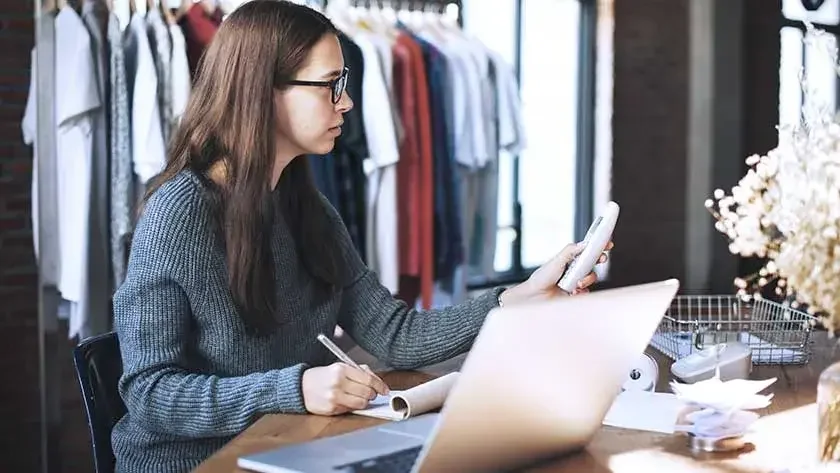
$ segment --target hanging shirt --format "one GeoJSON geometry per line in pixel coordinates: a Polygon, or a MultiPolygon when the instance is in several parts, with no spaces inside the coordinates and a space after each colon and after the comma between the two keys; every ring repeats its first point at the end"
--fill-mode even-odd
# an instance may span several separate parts
{"type": "Polygon", "coordinates": [[[107,91],[109,62],[107,56],[106,44],[100,15],[105,12],[104,5],[92,2],[85,2],[82,8],[82,19],[89,35],[95,68],[94,80],[100,106],[90,112],[92,128],[92,142],[90,196],[90,211],[88,233],[87,276],[87,292],[80,302],[70,307],[78,314],[71,314],[71,320],[77,319],[84,320],[79,333],[80,339],[101,334],[109,331],[111,326],[110,298],[112,294],[108,237],[109,231],[109,220],[108,199],[110,191],[108,140],[107,91]]]}
{"type": "Polygon", "coordinates": [[[456,162],[472,168],[475,164],[474,137],[472,131],[472,115],[481,113],[481,109],[474,106],[478,99],[475,92],[478,86],[478,81],[464,56],[463,48],[458,46],[457,38],[453,38],[448,35],[442,38],[428,32],[420,35],[424,40],[428,41],[436,47],[447,61],[449,73],[446,78],[447,82],[446,92],[447,96],[447,119],[449,123],[449,132],[452,137],[452,153],[456,162]]]}
{"type": "Polygon", "coordinates": [[[35,48],[31,52],[31,67],[29,91],[22,123],[23,140],[28,145],[33,145],[32,184],[31,191],[33,235],[34,251],[39,263],[41,280],[45,286],[57,286],[60,278],[61,263],[57,158],[56,154],[55,81],[55,20],[50,14],[42,16],[35,48]]]}
{"type": "Polygon", "coordinates": [[[404,131],[399,112],[399,103],[396,98],[395,94],[393,78],[393,72],[394,62],[392,49],[394,40],[391,36],[391,32],[372,32],[368,36],[375,46],[377,51],[384,80],[388,94],[397,142],[400,143],[403,139],[404,135],[404,131]]]}
{"type": "Polygon", "coordinates": [[[132,229],[134,192],[131,147],[130,104],[122,30],[120,28],[118,19],[113,13],[109,16],[107,28],[110,68],[109,72],[110,128],[110,239],[114,284],[115,288],[121,285],[125,277],[128,255],[128,237],[132,229]]]}
{"type": "Polygon", "coordinates": [[[363,89],[364,101],[361,105],[369,155],[363,165],[368,180],[367,207],[368,226],[366,244],[368,264],[379,276],[381,282],[393,295],[398,291],[399,278],[397,240],[397,220],[396,165],[399,160],[399,151],[389,92],[376,44],[367,32],[359,31],[352,38],[362,51],[364,62],[363,89]]]}
{"type": "Polygon", "coordinates": [[[344,122],[341,135],[337,138],[331,155],[334,157],[336,186],[339,203],[338,210],[355,246],[363,260],[367,260],[365,230],[366,215],[365,176],[362,162],[368,155],[367,143],[362,112],[364,102],[363,93],[364,60],[362,53],[357,44],[342,33],[338,34],[344,62],[350,69],[346,91],[355,103],[354,107],[344,114],[344,122]]]}
{"type": "MultiPolygon", "coordinates": [[[[471,44],[461,35],[451,32],[447,36],[449,49],[457,58],[465,84],[466,96],[464,101],[466,109],[464,116],[465,121],[462,138],[466,142],[459,149],[456,159],[459,163],[473,169],[484,165],[488,158],[488,132],[486,128],[488,113],[487,107],[488,99],[486,95],[487,74],[486,67],[481,68],[481,58],[476,52],[471,44]]],[[[484,60],[486,65],[487,59],[485,55],[484,60]]]]}
{"type": "Polygon", "coordinates": [[[173,127],[176,126],[184,112],[191,92],[191,81],[188,60],[186,50],[186,43],[181,28],[176,25],[169,25],[169,29],[172,45],[171,72],[171,102],[173,127]]]}
{"type": "Polygon", "coordinates": [[[158,100],[152,99],[156,97],[159,83],[144,21],[138,14],[131,18],[128,28],[132,43],[136,48],[136,55],[133,59],[134,71],[132,97],[131,95],[132,155],[134,171],[142,184],[146,184],[150,179],[163,170],[166,160],[161,119],[158,100]]]}
{"type": "Polygon", "coordinates": [[[401,148],[401,157],[398,167],[400,214],[408,216],[408,222],[400,227],[400,241],[407,243],[401,245],[401,273],[407,277],[401,278],[400,294],[409,304],[413,304],[419,292],[421,308],[430,308],[432,304],[434,284],[434,211],[433,146],[428,78],[422,49],[406,30],[401,30],[397,36],[394,51],[395,64],[401,64],[394,71],[394,84],[399,84],[402,118],[406,128],[406,137],[401,148]],[[414,290],[418,285],[420,290],[414,290]]]}
{"type": "Polygon", "coordinates": [[[490,160],[479,174],[479,199],[476,213],[478,217],[476,230],[471,244],[480,249],[480,255],[472,257],[474,262],[484,276],[489,277],[495,274],[495,261],[496,239],[498,231],[497,217],[498,213],[498,159],[502,152],[518,155],[526,145],[526,139],[521,111],[519,88],[513,69],[499,54],[488,50],[489,59],[490,83],[493,87],[493,107],[491,117],[495,118],[494,135],[494,146],[491,150],[490,160]]]}
{"type": "Polygon", "coordinates": [[[527,145],[527,141],[522,114],[519,87],[514,73],[512,69],[499,54],[491,51],[491,58],[495,65],[497,87],[496,91],[498,103],[498,144],[501,149],[513,154],[520,154],[527,145]]]}
{"type": "MultiPolygon", "coordinates": [[[[86,304],[83,299],[87,296],[89,240],[88,229],[91,204],[91,188],[94,127],[94,114],[102,105],[98,94],[96,78],[96,68],[92,53],[91,39],[82,20],[72,7],[67,6],[61,9],[56,19],[56,70],[58,74],[56,81],[57,157],[60,235],[62,260],[61,275],[58,288],[63,298],[72,302],[86,304]]],[[[75,309],[71,314],[69,332],[71,338],[79,334],[88,314],[75,309]]]]}
{"type": "MultiPolygon", "coordinates": [[[[486,278],[492,278],[495,274],[495,258],[497,246],[498,224],[498,163],[499,159],[498,110],[498,93],[492,93],[486,103],[487,117],[491,139],[488,143],[488,162],[482,167],[471,172],[469,177],[470,185],[465,197],[465,208],[475,216],[466,234],[470,269],[476,270],[486,278]]],[[[496,92],[498,85],[496,67],[494,61],[488,61],[488,81],[492,91],[496,92]]]]}
{"type": "Polygon", "coordinates": [[[422,50],[428,78],[429,98],[431,117],[434,166],[434,205],[435,213],[434,232],[435,280],[448,280],[453,276],[455,268],[463,262],[463,243],[461,230],[460,207],[452,204],[459,194],[457,177],[454,166],[452,138],[448,131],[445,99],[446,95],[447,79],[449,72],[446,59],[432,44],[418,37],[414,37],[422,50]]]}
{"type": "Polygon", "coordinates": [[[478,98],[477,106],[481,108],[475,112],[480,112],[479,119],[473,121],[473,133],[478,146],[476,156],[476,167],[484,167],[491,158],[492,150],[495,146],[495,124],[491,117],[491,113],[488,108],[493,101],[494,90],[488,77],[490,59],[484,45],[477,40],[466,36],[462,36],[462,44],[466,53],[471,60],[479,82],[475,90],[478,98]]]}
{"type": "Polygon", "coordinates": [[[394,44],[392,54],[394,66],[393,75],[395,96],[400,105],[401,120],[404,124],[404,138],[400,143],[400,160],[398,164],[398,212],[399,226],[398,230],[400,255],[399,269],[401,275],[419,277],[420,273],[421,206],[420,183],[420,145],[417,98],[417,82],[414,69],[417,65],[412,59],[412,51],[405,41],[410,41],[405,35],[401,35],[394,44]]]}
{"type": "Polygon", "coordinates": [[[210,43],[222,21],[222,12],[217,8],[212,14],[208,14],[202,4],[198,3],[194,3],[183,17],[179,21],[179,25],[182,27],[187,46],[187,53],[190,73],[193,77],[197,71],[199,62],[203,54],[205,49],[210,43]]]}
{"type": "Polygon", "coordinates": [[[172,84],[171,79],[172,45],[169,34],[169,29],[158,8],[152,8],[147,12],[146,19],[149,44],[157,74],[158,85],[157,89],[158,111],[160,116],[161,128],[164,146],[168,147],[172,124],[172,84]]]}

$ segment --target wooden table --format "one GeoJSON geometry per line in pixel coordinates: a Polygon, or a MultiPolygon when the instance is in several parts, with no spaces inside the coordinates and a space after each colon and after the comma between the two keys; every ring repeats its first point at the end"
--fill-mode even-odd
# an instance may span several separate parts
{"type": "MultiPolygon", "coordinates": [[[[817,467],[817,446],[816,387],[820,372],[835,359],[836,340],[828,339],[823,331],[814,334],[813,358],[807,366],[758,366],[754,370],[752,378],[763,379],[776,376],[780,379],[769,389],[776,394],[770,407],[761,411],[762,417],[757,423],[745,449],[737,453],[692,455],[685,436],[627,430],[603,426],[584,452],[549,462],[543,466],[528,470],[536,472],[578,472],[582,473],[639,472],[793,473],[830,470],[817,467]]],[[[199,466],[198,473],[227,473],[244,471],[236,468],[236,459],[241,455],[343,433],[383,423],[383,421],[354,415],[327,417],[303,415],[266,415],[199,466]]],[[[440,374],[440,370],[429,372],[389,372],[384,374],[387,383],[395,389],[405,389],[440,374]]],[[[650,351],[660,363],[659,391],[667,391],[670,372],[670,361],[655,351],[650,351]]]]}

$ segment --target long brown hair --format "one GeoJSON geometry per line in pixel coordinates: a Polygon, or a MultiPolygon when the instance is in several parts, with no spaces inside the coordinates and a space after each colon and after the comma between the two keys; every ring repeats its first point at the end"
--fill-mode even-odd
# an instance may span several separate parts
{"type": "Polygon", "coordinates": [[[192,93],[181,123],[173,139],[166,168],[149,187],[146,199],[161,185],[186,168],[205,178],[213,165],[222,162],[225,178],[221,186],[204,179],[217,201],[217,218],[225,247],[229,287],[245,325],[257,333],[271,331],[284,320],[276,310],[276,290],[270,246],[271,232],[276,203],[291,230],[300,260],[322,290],[333,290],[340,280],[338,245],[333,244],[334,231],[315,186],[305,156],[296,157],[282,171],[275,200],[268,186],[274,163],[276,123],[273,93],[284,86],[303,65],[312,47],[327,34],[337,34],[334,25],[323,15],[307,7],[279,0],[251,0],[235,10],[222,24],[202,59],[192,93]]]}

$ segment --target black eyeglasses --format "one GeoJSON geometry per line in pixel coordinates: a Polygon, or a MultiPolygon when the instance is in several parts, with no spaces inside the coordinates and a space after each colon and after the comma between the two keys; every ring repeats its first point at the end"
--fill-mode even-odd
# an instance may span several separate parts
{"type": "Polygon", "coordinates": [[[346,88],[349,71],[349,67],[345,66],[338,77],[329,81],[316,81],[294,80],[288,81],[287,84],[291,85],[321,87],[328,87],[331,91],[331,99],[333,104],[336,104],[341,98],[346,88]]]}

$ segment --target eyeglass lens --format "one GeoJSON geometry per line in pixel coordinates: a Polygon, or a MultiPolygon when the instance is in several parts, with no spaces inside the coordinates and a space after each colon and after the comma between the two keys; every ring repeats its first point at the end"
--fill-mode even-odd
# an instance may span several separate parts
{"type": "Polygon", "coordinates": [[[332,99],[333,103],[337,103],[340,99],[345,88],[347,81],[347,72],[346,72],[336,80],[333,87],[332,94],[332,99]]]}

